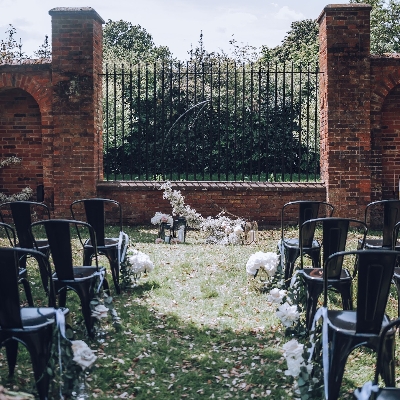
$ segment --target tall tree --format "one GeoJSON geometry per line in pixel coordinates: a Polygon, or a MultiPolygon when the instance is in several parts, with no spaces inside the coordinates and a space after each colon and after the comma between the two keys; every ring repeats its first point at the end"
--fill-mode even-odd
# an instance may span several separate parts
{"type": "Polygon", "coordinates": [[[287,33],[281,44],[274,48],[270,48],[267,46],[262,46],[262,55],[261,60],[265,62],[276,62],[280,63],[289,62],[293,62],[295,66],[300,67],[307,65],[317,66],[318,60],[318,52],[319,48],[318,35],[319,29],[316,20],[306,19],[307,20],[296,21],[291,24],[291,28],[287,33]]]}
{"type": "Polygon", "coordinates": [[[172,54],[167,46],[155,46],[152,35],[139,25],[134,25],[129,22],[121,20],[117,21],[108,20],[103,29],[103,54],[105,63],[128,64],[136,64],[139,62],[146,62],[169,61],[172,59],[172,54]]]}

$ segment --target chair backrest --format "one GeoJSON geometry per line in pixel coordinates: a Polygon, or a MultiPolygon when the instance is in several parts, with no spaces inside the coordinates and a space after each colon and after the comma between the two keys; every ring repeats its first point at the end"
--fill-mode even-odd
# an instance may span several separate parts
{"type": "MultiPolygon", "coordinates": [[[[300,229],[305,221],[312,220],[322,216],[323,217],[331,217],[334,211],[334,206],[328,203],[319,201],[293,201],[285,204],[281,211],[281,238],[283,241],[285,225],[288,221],[288,219],[292,220],[296,220],[299,228],[299,236],[300,234],[300,229]],[[293,215],[293,210],[298,211],[297,215],[293,215]]],[[[302,242],[304,247],[310,247],[314,238],[315,224],[310,223],[304,230],[302,236],[302,242]]]]}
{"type": "Polygon", "coordinates": [[[1,238],[6,240],[7,243],[2,243],[3,247],[8,247],[8,245],[11,247],[15,247],[16,243],[16,237],[14,229],[8,224],[1,222],[0,223],[0,236],[1,238]]]}
{"type": "Polygon", "coordinates": [[[50,219],[50,213],[49,209],[45,204],[31,201],[15,201],[13,202],[7,202],[0,205],[0,214],[2,222],[6,222],[7,214],[11,214],[11,216],[16,232],[18,238],[19,246],[25,248],[33,248],[33,241],[30,229],[36,215],[38,219],[50,219]]]}
{"type": "Polygon", "coordinates": [[[115,215],[113,219],[117,221],[122,232],[122,209],[120,203],[114,200],[99,198],[76,200],[71,204],[70,208],[73,219],[77,219],[79,214],[79,219],[86,219],[86,222],[92,226],[96,233],[97,245],[100,246],[105,246],[105,228],[106,214],[111,207],[116,207],[115,215]],[[83,205],[85,211],[84,216],[80,211],[80,207],[83,205]]]}
{"type": "MultiPolygon", "coordinates": [[[[329,263],[336,262],[337,257],[343,259],[350,256],[356,257],[358,270],[357,287],[357,310],[356,333],[373,334],[379,334],[381,329],[391,284],[393,273],[400,256],[400,252],[389,250],[355,250],[335,253],[326,259],[325,268],[329,269],[329,263]]],[[[324,274],[324,306],[327,306],[328,280],[327,274],[324,274]]]]}
{"type": "Polygon", "coordinates": [[[391,199],[389,200],[383,200],[370,203],[366,206],[365,213],[365,221],[370,227],[375,228],[378,224],[382,230],[382,245],[388,248],[391,246],[393,230],[396,223],[400,221],[400,200],[391,199]],[[379,220],[380,224],[375,223],[379,220]]]}
{"type": "MultiPolygon", "coordinates": [[[[321,224],[322,230],[322,265],[325,265],[325,262],[329,256],[335,253],[345,251],[348,238],[348,233],[351,228],[357,229],[361,238],[362,244],[363,246],[365,240],[368,228],[364,222],[359,220],[348,218],[326,217],[328,218],[321,218],[305,221],[301,227],[300,232],[300,238],[302,237],[303,231],[308,229],[308,225],[312,225],[314,229],[321,224]]],[[[326,273],[329,279],[339,279],[341,272],[344,258],[338,257],[329,263],[329,268],[326,269],[326,273]]],[[[301,264],[301,268],[303,268],[303,246],[301,245],[300,250],[301,264]]],[[[299,243],[303,243],[301,239],[299,243]]]]}
{"type": "MultiPolygon", "coordinates": [[[[73,280],[74,278],[73,268],[74,264],[73,260],[72,241],[72,230],[86,229],[90,237],[92,244],[96,250],[94,255],[97,269],[98,267],[96,236],[93,227],[89,224],[82,221],[59,219],[53,219],[51,220],[39,221],[32,224],[32,229],[36,226],[44,226],[49,245],[52,258],[57,275],[60,280],[73,280]]],[[[80,241],[82,248],[84,244],[80,241]]]]}
{"type": "MultiPolygon", "coordinates": [[[[20,311],[20,301],[18,283],[18,274],[19,258],[28,256],[33,257],[39,262],[44,263],[50,279],[50,270],[47,257],[42,253],[36,250],[28,249],[4,247],[0,247],[0,269],[1,273],[0,286],[0,325],[2,329],[21,329],[22,325],[20,311]]],[[[54,290],[51,286],[50,295],[54,297],[54,290]]]]}

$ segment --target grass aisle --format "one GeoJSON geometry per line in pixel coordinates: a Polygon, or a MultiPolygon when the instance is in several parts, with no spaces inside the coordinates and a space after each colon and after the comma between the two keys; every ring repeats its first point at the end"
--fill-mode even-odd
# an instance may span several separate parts
{"type": "MultiPolygon", "coordinates": [[[[238,246],[204,245],[195,231],[189,231],[186,243],[177,245],[155,244],[156,230],[147,228],[126,228],[135,248],[149,255],[155,266],[154,272],[140,280],[140,286],[114,297],[114,304],[122,321],[122,329],[117,333],[111,325],[106,325],[107,335],[103,343],[85,338],[83,325],[80,321],[77,298],[71,293],[68,298],[76,334],[74,339],[84,339],[97,353],[96,367],[90,374],[88,381],[94,398],[101,399],[128,398],[143,399],[251,399],[256,398],[295,399],[292,389],[292,378],[285,376],[286,363],[282,357],[281,345],[291,338],[284,337],[284,329],[275,316],[276,306],[267,303],[265,294],[259,292],[254,280],[247,277],[245,266],[250,255],[257,251],[276,251],[276,244],[280,234],[279,230],[260,231],[258,245],[238,246]]],[[[11,382],[7,378],[7,366],[4,348],[0,352],[0,371],[1,383],[7,387],[32,392],[33,388],[31,368],[26,352],[21,345],[15,377],[11,382]]],[[[353,391],[355,382],[346,378],[344,382],[353,391]]],[[[35,287],[39,287],[39,280],[36,275],[35,287]]],[[[112,280],[109,272],[108,278],[111,285],[112,280]]]]}

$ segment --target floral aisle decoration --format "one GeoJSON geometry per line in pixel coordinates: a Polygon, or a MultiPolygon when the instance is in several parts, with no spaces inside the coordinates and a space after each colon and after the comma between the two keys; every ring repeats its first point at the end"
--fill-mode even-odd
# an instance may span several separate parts
{"type": "Polygon", "coordinates": [[[281,255],[273,253],[265,253],[260,251],[251,255],[246,264],[246,273],[254,278],[258,276],[263,284],[262,291],[267,293],[267,301],[277,307],[276,315],[285,329],[285,335],[293,338],[283,346],[283,355],[287,363],[286,375],[292,377],[294,381],[295,394],[303,400],[321,400],[324,395],[323,388],[322,353],[322,329],[320,324],[308,335],[305,324],[306,288],[301,281],[301,277],[297,272],[293,275],[289,287],[286,287],[283,276],[284,272],[281,268],[281,255]],[[305,344],[301,343],[293,337],[303,340],[305,344]]]}
{"type": "MultiPolygon", "coordinates": [[[[180,191],[172,189],[171,182],[167,181],[159,187],[164,191],[163,198],[170,202],[172,209],[172,215],[181,217],[185,219],[187,227],[198,230],[204,233],[206,243],[215,244],[230,244],[235,245],[244,243],[244,231],[246,220],[237,217],[233,219],[228,216],[226,211],[223,211],[215,217],[210,217],[204,218],[201,214],[196,212],[196,210],[185,204],[185,200],[180,191]]],[[[167,214],[163,214],[158,211],[151,220],[152,224],[169,223],[168,221],[161,221],[161,217],[171,217],[167,214]]],[[[256,226],[253,223],[252,243],[256,241],[256,235],[254,230],[256,226]]],[[[156,238],[159,243],[164,241],[160,238],[156,238]]]]}
{"type": "Polygon", "coordinates": [[[94,351],[83,340],[73,340],[73,331],[65,322],[64,318],[58,311],[57,318],[57,324],[55,324],[53,331],[53,338],[51,350],[51,356],[46,371],[51,379],[50,392],[49,398],[56,398],[58,392],[58,398],[69,398],[73,397],[82,400],[90,397],[87,392],[86,381],[86,375],[92,368],[97,358],[94,351]]]}
{"type": "Polygon", "coordinates": [[[130,287],[137,287],[142,274],[146,274],[152,272],[154,268],[154,264],[153,263],[148,255],[133,248],[128,248],[124,259],[121,265],[121,285],[123,289],[130,287]]]}
{"type": "Polygon", "coordinates": [[[154,225],[158,225],[159,229],[158,234],[158,236],[155,242],[158,243],[170,243],[171,238],[172,234],[173,224],[173,218],[171,215],[162,213],[160,212],[156,212],[156,213],[151,219],[151,223],[154,225]]]}

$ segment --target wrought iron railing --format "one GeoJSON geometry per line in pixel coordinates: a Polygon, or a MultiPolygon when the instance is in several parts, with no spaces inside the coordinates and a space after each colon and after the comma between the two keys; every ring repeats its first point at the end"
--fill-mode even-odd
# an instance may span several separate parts
{"type": "Polygon", "coordinates": [[[128,68],[107,66],[103,75],[104,127],[104,157],[105,179],[110,180],[158,180],[267,181],[306,181],[319,179],[319,152],[318,71],[309,68],[304,71],[283,65],[238,65],[232,62],[213,64],[188,63],[183,64],[159,65],[135,65],[128,68]]]}

